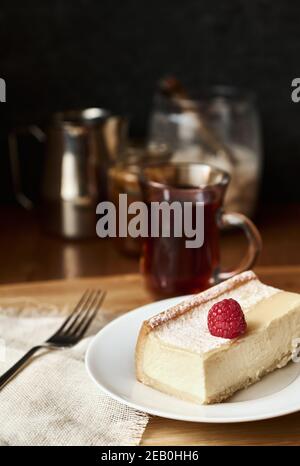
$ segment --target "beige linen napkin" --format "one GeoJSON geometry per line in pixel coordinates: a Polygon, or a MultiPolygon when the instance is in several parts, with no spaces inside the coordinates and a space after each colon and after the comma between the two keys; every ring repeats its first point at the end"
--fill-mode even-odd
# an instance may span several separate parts
{"type": "MultiPolygon", "coordinates": [[[[0,445],[138,445],[148,422],[148,416],[115,401],[107,396],[89,379],[84,366],[84,357],[90,338],[86,338],[71,349],[45,352],[40,356],[35,357],[31,363],[0,391],[0,410],[1,414],[0,433],[0,445]]],[[[16,301],[0,301],[0,375],[6,370],[32,346],[45,340],[56,330],[63,320],[62,311],[50,305],[34,302],[29,299],[22,298],[16,301]]],[[[100,312],[98,320],[93,327],[92,332],[98,329],[106,323],[105,313],[100,312]]]]}

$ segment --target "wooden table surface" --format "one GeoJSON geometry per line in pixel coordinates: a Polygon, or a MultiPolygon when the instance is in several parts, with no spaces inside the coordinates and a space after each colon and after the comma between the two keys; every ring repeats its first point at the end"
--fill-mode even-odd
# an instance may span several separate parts
{"type": "MultiPolygon", "coordinates": [[[[294,414],[264,421],[236,424],[218,424],[190,423],[165,419],[157,417],[152,417],[145,431],[142,441],[142,445],[280,445],[300,445],[300,412],[294,414]]],[[[136,307],[151,301],[151,296],[145,291],[140,274],[126,274],[112,276],[29,283],[14,285],[1,285],[0,290],[0,301],[9,298],[29,296],[42,302],[53,303],[61,307],[67,303],[71,305],[75,303],[85,288],[96,286],[108,291],[103,311],[107,317],[113,318],[136,307]]],[[[262,280],[269,284],[289,290],[300,292],[300,266],[271,266],[267,267],[258,267],[256,271],[262,280]]]]}
{"type": "MultiPolygon", "coordinates": [[[[76,241],[67,241],[60,238],[43,234],[34,215],[14,206],[2,207],[0,209],[0,283],[13,283],[29,281],[94,276],[138,272],[138,259],[124,256],[117,251],[113,240],[99,239],[76,241]]],[[[294,205],[265,205],[260,208],[254,220],[262,235],[264,246],[258,265],[268,266],[279,265],[300,265],[300,249],[299,245],[300,231],[300,204],[294,205]]],[[[237,265],[245,250],[245,239],[241,233],[231,231],[222,236],[222,265],[227,266],[237,265]]]]}

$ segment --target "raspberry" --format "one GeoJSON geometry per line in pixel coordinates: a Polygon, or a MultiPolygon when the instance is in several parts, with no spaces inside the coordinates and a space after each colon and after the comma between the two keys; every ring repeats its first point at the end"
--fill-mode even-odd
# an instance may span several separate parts
{"type": "Polygon", "coordinates": [[[244,314],[239,303],[233,299],[225,299],[213,305],[209,311],[207,321],[209,330],[211,335],[224,338],[231,339],[235,338],[245,333],[247,326],[244,314]]]}

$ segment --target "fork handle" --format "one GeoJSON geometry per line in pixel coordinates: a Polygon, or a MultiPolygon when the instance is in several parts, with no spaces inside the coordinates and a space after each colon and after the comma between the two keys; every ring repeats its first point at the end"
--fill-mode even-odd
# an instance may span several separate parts
{"type": "Polygon", "coordinates": [[[44,347],[43,345],[39,345],[32,348],[19,360],[9,369],[0,377],[0,389],[13,378],[26,364],[29,359],[40,349],[44,347]]]}

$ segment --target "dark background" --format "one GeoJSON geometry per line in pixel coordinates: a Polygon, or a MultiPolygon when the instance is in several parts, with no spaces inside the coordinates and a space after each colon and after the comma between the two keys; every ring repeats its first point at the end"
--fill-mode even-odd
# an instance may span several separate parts
{"type": "MultiPolygon", "coordinates": [[[[255,90],[263,122],[265,159],[262,198],[266,200],[300,200],[300,106],[291,102],[291,80],[299,75],[300,47],[300,3],[296,1],[270,0],[185,0],[144,1],[140,0],[60,0],[40,1],[0,2],[0,76],[7,81],[7,103],[0,103],[0,201],[12,200],[7,154],[6,134],[9,128],[21,123],[44,121],[53,110],[100,105],[132,116],[131,135],[140,137],[144,136],[155,83],[165,73],[174,73],[193,91],[206,84],[232,84],[255,90]]],[[[27,168],[31,169],[29,160],[27,168]]]]}

